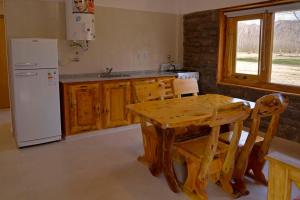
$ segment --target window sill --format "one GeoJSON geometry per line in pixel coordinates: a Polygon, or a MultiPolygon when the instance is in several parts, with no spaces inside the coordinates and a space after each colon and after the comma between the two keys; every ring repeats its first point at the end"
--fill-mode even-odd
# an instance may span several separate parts
{"type": "Polygon", "coordinates": [[[270,84],[264,83],[251,83],[249,82],[245,83],[241,83],[241,81],[231,80],[223,80],[221,81],[217,81],[217,84],[220,85],[232,86],[239,87],[247,88],[262,91],[273,92],[277,92],[282,93],[287,95],[298,96],[300,97],[300,87],[283,85],[278,84],[274,84],[268,83],[270,84]]]}

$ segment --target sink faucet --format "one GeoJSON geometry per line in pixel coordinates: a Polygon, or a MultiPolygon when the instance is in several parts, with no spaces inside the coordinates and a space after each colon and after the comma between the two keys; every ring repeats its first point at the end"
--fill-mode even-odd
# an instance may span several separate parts
{"type": "Polygon", "coordinates": [[[112,74],[111,73],[113,69],[114,68],[108,68],[107,66],[106,71],[106,73],[108,74],[112,74]]]}
{"type": "Polygon", "coordinates": [[[175,71],[176,69],[176,64],[175,66],[174,61],[171,56],[172,55],[168,55],[168,59],[169,69],[167,70],[171,71],[175,71]]]}
{"type": "Polygon", "coordinates": [[[171,63],[168,65],[170,65],[169,70],[172,71],[172,70],[175,71],[176,69],[176,68],[175,64],[171,63]]]}

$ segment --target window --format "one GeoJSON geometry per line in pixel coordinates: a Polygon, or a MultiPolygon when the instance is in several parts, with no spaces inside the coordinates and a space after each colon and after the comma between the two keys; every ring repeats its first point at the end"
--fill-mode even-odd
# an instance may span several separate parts
{"type": "Polygon", "coordinates": [[[259,7],[254,8],[237,10],[235,7],[233,11],[224,10],[221,16],[219,55],[218,78],[219,83],[226,83],[278,91],[294,93],[300,93],[300,3],[295,3],[285,4],[281,3],[266,3],[267,5],[259,4],[259,7]]]}
{"type": "Polygon", "coordinates": [[[287,84],[290,85],[300,86],[300,10],[294,10],[296,11],[280,12],[275,13],[274,28],[273,50],[272,55],[272,60],[271,83],[287,84]]]}
{"type": "Polygon", "coordinates": [[[250,20],[245,20],[237,21],[237,45],[236,56],[235,73],[245,74],[258,75],[259,73],[259,62],[260,47],[259,49],[260,43],[260,38],[261,20],[259,19],[254,19],[250,20]]]}

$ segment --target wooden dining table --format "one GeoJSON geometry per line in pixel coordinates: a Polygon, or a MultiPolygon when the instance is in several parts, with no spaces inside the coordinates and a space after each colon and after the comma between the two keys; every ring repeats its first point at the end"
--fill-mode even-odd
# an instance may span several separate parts
{"type": "Polygon", "coordinates": [[[128,105],[127,108],[134,114],[139,116],[143,120],[151,123],[155,127],[158,139],[158,143],[156,151],[158,152],[156,159],[149,164],[149,169],[154,176],[158,176],[162,172],[163,172],[170,188],[174,192],[179,192],[179,186],[173,169],[172,160],[172,146],[175,140],[176,129],[186,127],[207,125],[211,119],[213,111],[216,108],[223,105],[238,102],[248,102],[253,110],[255,103],[241,99],[215,94],[207,94],[196,96],[170,99],[159,101],[152,101],[128,105]]]}

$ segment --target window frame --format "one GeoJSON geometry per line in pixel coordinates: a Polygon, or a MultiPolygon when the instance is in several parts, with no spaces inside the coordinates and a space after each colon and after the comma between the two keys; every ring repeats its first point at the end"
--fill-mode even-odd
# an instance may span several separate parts
{"type": "Polygon", "coordinates": [[[253,8],[257,8],[297,2],[299,1],[289,0],[288,1],[266,2],[261,3],[222,9],[219,14],[220,23],[219,36],[219,46],[218,61],[217,84],[238,86],[266,91],[279,92],[295,95],[300,95],[300,86],[287,85],[276,83],[271,83],[272,60],[274,25],[274,13],[264,13],[239,16],[228,18],[225,16],[225,12],[243,10],[253,8]],[[250,20],[252,19],[261,19],[260,51],[259,58],[258,75],[243,74],[235,73],[235,64],[232,63],[236,61],[237,35],[237,21],[250,20]]]}

